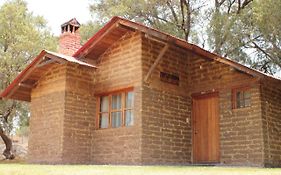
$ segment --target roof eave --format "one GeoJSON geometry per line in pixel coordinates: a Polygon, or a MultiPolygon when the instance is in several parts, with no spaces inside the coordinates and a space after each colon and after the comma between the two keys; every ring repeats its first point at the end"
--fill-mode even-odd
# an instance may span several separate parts
{"type": "Polygon", "coordinates": [[[36,64],[40,59],[41,58],[45,55],[46,51],[44,50],[42,50],[38,56],[21,72],[12,82],[8,87],[1,92],[0,97],[3,98],[8,98],[11,93],[13,88],[15,88],[20,82],[24,76],[29,70],[30,72],[30,69],[36,65],[36,64]]]}
{"type": "Polygon", "coordinates": [[[211,59],[222,63],[230,66],[236,69],[259,79],[266,78],[277,79],[275,80],[281,81],[281,79],[271,76],[268,75],[248,67],[241,64],[232,60],[228,59],[216,54],[209,51],[205,50],[197,45],[191,44],[181,39],[158,30],[151,28],[148,27],[142,24],[137,23],[117,16],[115,16],[100,30],[81,47],[77,52],[73,54],[73,57],[79,57],[87,52],[92,43],[100,37],[104,35],[104,33],[108,32],[107,30],[111,28],[111,26],[118,22],[118,25],[122,26],[127,29],[136,30],[138,30],[144,33],[152,36],[162,41],[167,42],[172,42],[177,45],[195,53],[204,57],[205,58],[211,59]]]}
{"type": "Polygon", "coordinates": [[[235,68],[236,69],[251,75],[255,77],[261,78],[265,76],[265,75],[259,72],[249,68],[241,64],[223,57],[216,54],[203,49],[200,47],[193,44],[191,44],[183,40],[176,37],[154,29],[148,27],[143,25],[139,26],[140,24],[130,21],[122,19],[119,23],[120,24],[133,29],[136,30],[140,30],[145,33],[161,40],[161,41],[168,42],[172,42],[179,46],[196,53],[202,56],[231,66],[235,68]],[[143,27],[144,29],[143,30],[139,27],[143,27]],[[138,26],[133,26],[130,24],[136,25],[138,26]],[[147,31],[150,30],[150,32],[147,31]]]}
{"type": "Polygon", "coordinates": [[[43,57],[49,55],[47,56],[51,58],[49,59],[56,59],[54,60],[61,59],[65,62],[69,62],[96,69],[97,67],[84,62],[78,60],[74,58],[71,59],[66,56],[61,56],[61,54],[56,53],[44,50],[42,50],[38,56],[20,73],[5,90],[1,92],[0,97],[1,98],[9,98],[17,100],[21,100],[20,99],[16,99],[12,97],[11,97],[14,91],[17,90],[18,86],[20,86],[21,82],[25,80],[28,76],[37,66],[40,62],[43,57]]]}

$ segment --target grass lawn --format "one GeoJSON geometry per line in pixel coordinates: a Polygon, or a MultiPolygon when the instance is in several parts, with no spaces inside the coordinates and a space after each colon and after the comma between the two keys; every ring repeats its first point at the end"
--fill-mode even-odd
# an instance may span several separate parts
{"type": "Polygon", "coordinates": [[[184,175],[188,174],[193,175],[252,175],[281,175],[281,169],[270,169],[256,168],[218,167],[203,167],[181,166],[115,166],[81,165],[38,165],[16,164],[0,164],[0,175],[184,175]]]}

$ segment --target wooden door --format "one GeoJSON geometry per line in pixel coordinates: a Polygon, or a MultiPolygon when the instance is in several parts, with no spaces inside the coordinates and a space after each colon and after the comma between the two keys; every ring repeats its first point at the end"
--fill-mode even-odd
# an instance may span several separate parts
{"type": "Polygon", "coordinates": [[[219,163],[219,133],[218,98],[218,93],[209,94],[200,96],[193,97],[193,109],[192,113],[193,121],[193,159],[194,163],[219,163]]]}

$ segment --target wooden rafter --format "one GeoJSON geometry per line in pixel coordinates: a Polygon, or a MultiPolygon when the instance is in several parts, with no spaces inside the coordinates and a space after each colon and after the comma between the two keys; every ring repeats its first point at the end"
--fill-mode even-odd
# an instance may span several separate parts
{"type": "Polygon", "coordinates": [[[151,40],[155,41],[159,43],[166,44],[167,42],[168,41],[164,41],[159,39],[147,34],[145,34],[145,37],[149,39],[150,40],[151,40]]]}
{"type": "Polygon", "coordinates": [[[145,82],[147,82],[152,73],[156,67],[162,59],[164,55],[168,49],[170,45],[171,44],[167,43],[165,45],[160,52],[157,58],[153,64],[150,68],[144,79],[145,82]]]}
{"type": "Polygon", "coordinates": [[[40,65],[43,66],[42,64],[45,63],[39,60],[43,60],[46,59],[51,62],[51,60],[55,60],[53,61],[58,62],[62,64],[68,62],[65,60],[61,59],[57,56],[47,53],[45,53],[45,56],[37,61],[34,66],[27,71],[21,79],[21,80],[9,93],[6,98],[10,98],[12,94],[14,94],[15,91],[20,87],[24,87],[28,88],[27,85],[26,85],[22,83],[36,68],[40,67],[40,65]]]}
{"type": "Polygon", "coordinates": [[[27,89],[32,89],[33,87],[33,85],[28,84],[24,83],[20,83],[18,84],[20,87],[29,88],[27,89]]]}
{"type": "MultiPolygon", "coordinates": [[[[21,80],[21,82],[25,80],[33,71],[33,70],[37,68],[36,67],[40,62],[40,60],[38,60],[33,67],[29,69],[26,73],[27,74],[24,74],[21,80]]],[[[21,83],[20,82],[16,85],[18,86],[15,86],[10,92],[9,90],[9,94],[5,97],[7,98],[10,98],[12,94],[14,94],[15,91],[19,88],[21,83]]]]}
{"type": "Polygon", "coordinates": [[[57,62],[57,60],[51,59],[47,59],[49,60],[44,60],[37,65],[36,67],[38,68],[42,67],[46,65],[50,65],[49,64],[57,62]]]}
{"type": "Polygon", "coordinates": [[[140,31],[149,35],[153,36],[162,40],[165,41],[169,40],[169,37],[168,36],[158,32],[150,29],[150,28],[138,25],[139,24],[134,24],[128,21],[126,21],[122,20],[118,22],[120,26],[120,27],[127,28],[131,28],[135,30],[140,31]]]}
{"type": "Polygon", "coordinates": [[[49,58],[57,62],[62,63],[62,64],[68,62],[66,60],[62,59],[61,58],[57,56],[52,54],[46,53],[45,58],[49,58]]]}
{"type": "MultiPolygon", "coordinates": [[[[187,49],[200,55],[204,57],[202,58],[208,59],[215,60],[224,64],[229,65],[248,74],[252,75],[256,77],[261,77],[265,76],[256,71],[239,64],[232,61],[209,52],[195,45],[187,43],[187,42],[180,39],[175,39],[174,44],[185,49],[187,49]]],[[[124,28],[131,28],[137,31],[137,30],[142,32],[146,34],[151,37],[152,36],[157,39],[162,41],[167,42],[174,37],[170,36],[166,35],[166,34],[156,30],[148,28],[149,27],[144,26],[124,20],[120,20],[122,21],[119,21],[120,26],[124,28]]]]}
{"type": "Polygon", "coordinates": [[[43,60],[35,67],[39,68],[52,63],[56,63],[63,64],[67,62],[67,61],[62,59],[55,55],[47,53],[44,57],[43,60]]]}
{"type": "Polygon", "coordinates": [[[80,58],[86,57],[84,56],[87,55],[94,46],[98,43],[109,33],[118,27],[119,27],[119,26],[118,22],[117,24],[113,25],[103,33],[102,33],[100,37],[94,40],[91,44],[83,53],[84,54],[79,55],[79,59],[80,58]]]}

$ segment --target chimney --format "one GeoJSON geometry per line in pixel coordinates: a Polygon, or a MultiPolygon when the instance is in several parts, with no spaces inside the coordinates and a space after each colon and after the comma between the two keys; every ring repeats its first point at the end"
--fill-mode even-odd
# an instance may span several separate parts
{"type": "Polygon", "coordinates": [[[81,37],[79,33],[79,31],[80,23],[74,18],[69,21],[61,25],[61,34],[59,38],[59,53],[70,56],[74,54],[81,46],[80,41],[81,41],[81,37]]]}

